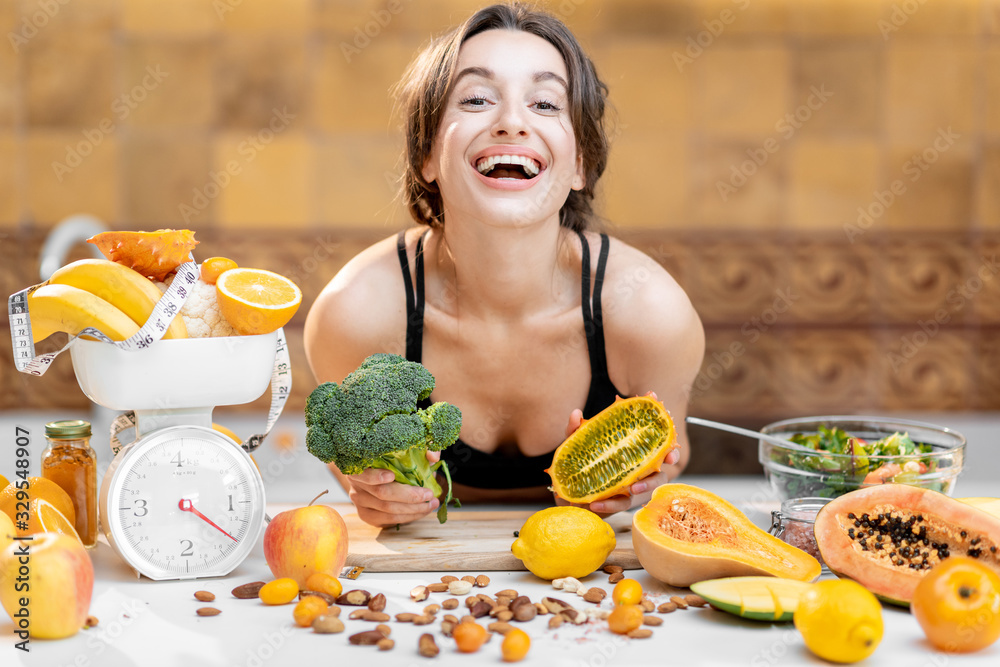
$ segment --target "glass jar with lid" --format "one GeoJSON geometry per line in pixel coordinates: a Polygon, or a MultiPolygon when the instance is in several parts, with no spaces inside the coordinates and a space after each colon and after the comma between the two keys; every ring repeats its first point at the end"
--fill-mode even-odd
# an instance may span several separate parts
{"type": "Polygon", "coordinates": [[[85,547],[91,548],[96,545],[98,533],[96,455],[90,445],[91,427],[89,422],[82,420],[63,420],[50,422],[45,425],[47,447],[42,455],[41,476],[54,482],[68,494],[73,503],[76,515],[74,527],[85,547]]]}

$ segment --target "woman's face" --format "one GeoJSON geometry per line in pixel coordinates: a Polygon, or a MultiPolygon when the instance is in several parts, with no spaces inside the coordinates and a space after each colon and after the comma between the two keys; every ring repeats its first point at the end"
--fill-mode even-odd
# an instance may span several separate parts
{"type": "Polygon", "coordinates": [[[557,217],[571,189],[581,189],[585,184],[582,160],[577,156],[576,141],[569,114],[568,77],[566,66],[556,48],[544,39],[523,31],[491,30],[468,39],[460,48],[456,81],[446,103],[440,127],[422,173],[427,182],[436,182],[441,192],[446,220],[469,217],[506,226],[523,226],[557,217]]]}

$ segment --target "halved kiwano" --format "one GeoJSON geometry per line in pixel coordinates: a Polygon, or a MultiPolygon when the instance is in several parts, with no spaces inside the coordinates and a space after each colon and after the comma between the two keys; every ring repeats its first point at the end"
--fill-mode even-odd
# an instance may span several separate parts
{"type": "Polygon", "coordinates": [[[161,281],[179,266],[190,260],[190,252],[199,242],[194,239],[194,232],[190,230],[179,230],[162,229],[151,232],[117,231],[100,233],[90,238],[87,242],[96,245],[107,259],[128,266],[146,277],[161,281]]]}
{"type": "Polygon", "coordinates": [[[631,484],[655,471],[659,471],[665,457],[676,445],[676,433],[672,419],[662,403],[648,396],[620,399],[591,419],[587,420],[564,442],[554,452],[552,465],[547,471],[552,479],[554,492],[560,497],[570,502],[583,504],[622,494],[627,495],[631,484]]]}

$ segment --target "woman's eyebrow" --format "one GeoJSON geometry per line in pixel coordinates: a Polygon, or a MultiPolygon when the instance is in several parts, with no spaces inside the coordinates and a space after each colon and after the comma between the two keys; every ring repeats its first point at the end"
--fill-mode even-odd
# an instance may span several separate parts
{"type": "MultiPolygon", "coordinates": [[[[490,80],[495,78],[494,70],[479,66],[473,66],[462,69],[455,78],[456,85],[465,75],[476,76],[490,80]]],[[[551,71],[540,71],[535,73],[532,77],[533,82],[538,83],[545,81],[554,81],[562,85],[565,89],[569,89],[568,83],[563,77],[556,73],[551,71]]]]}
{"type": "Polygon", "coordinates": [[[569,88],[567,81],[561,76],[551,71],[542,71],[534,74],[533,79],[534,83],[539,83],[543,81],[555,81],[561,84],[567,91],[569,88]]]}

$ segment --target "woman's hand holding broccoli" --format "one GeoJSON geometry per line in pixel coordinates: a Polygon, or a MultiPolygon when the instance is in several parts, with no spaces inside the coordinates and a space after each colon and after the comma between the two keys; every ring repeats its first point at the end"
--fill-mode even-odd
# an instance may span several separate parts
{"type": "Polygon", "coordinates": [[[420,410],[418,403],[428,398],[434,387],[434,378],[422,365],[392,354],[376,354],[369,357],[339,385],[329,382],[321,384],[310,395],[306,402],[307,447],[310,452],[325,462],[334,464],[351,482],[350,496],[362,520],[374,525],[390,525],[412,521],[438,508],[438,518],[443,523],[446,519],[448,502],[460,503],[451,497],[450,478],[447,466],[440,461],[440,451],[457,441],[461,426],[461,412],[457,407],[440,401],[420,410]],[[439,505],[437,498],[444,492],[435,477],[439,469],[448,480],[447,495],[439,505]]]}

